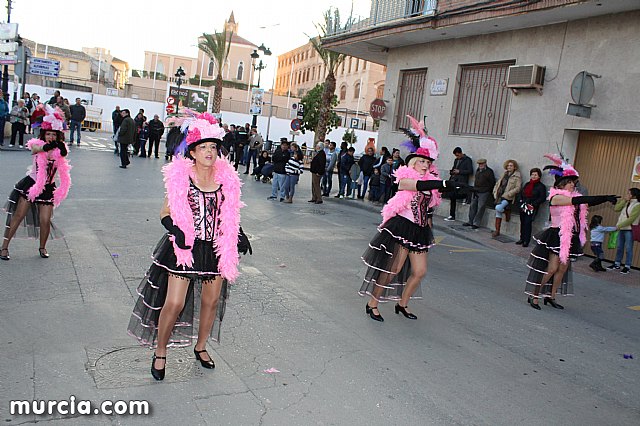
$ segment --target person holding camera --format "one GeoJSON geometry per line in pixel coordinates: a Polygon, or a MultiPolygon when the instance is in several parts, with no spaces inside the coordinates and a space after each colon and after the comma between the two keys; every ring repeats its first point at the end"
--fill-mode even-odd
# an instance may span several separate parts
{"type": "MultiPolygon", "coordinates": [[[[456,147],[453,151],[455,158],[453,166],[450,172],[450,180],[456,183],[463,183],[465,187],[467,187],[470,175],[474,173],[472,159],[464,154],[461,147],[456,147]]],[[[455,221],[456,215],[456,205],[457,199],[465,198],[466,196],[460,189],[455,189],[446,195],[450,200],[450,215],[443,220],[448,221],[455,221]]]]}
{"type": "Polygon", "coordinates": [[[16,106],[13,107],[10,113],[10,121],[12,125],[12,131],[10,143],[9,147],[14,147],[15,145],[16,135],[19,135],[19,145],[21,148],[24,147],[24,135],[27,125],[29,125],[29,112],[25,105],[24,99],[19,99],[16,106]]]}

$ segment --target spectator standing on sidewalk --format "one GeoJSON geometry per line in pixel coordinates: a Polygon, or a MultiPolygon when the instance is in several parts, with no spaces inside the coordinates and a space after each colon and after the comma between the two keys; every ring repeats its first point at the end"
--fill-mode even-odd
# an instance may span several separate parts
{"type": "Polygon", "coordinates": [[[61,97],[61,93],[59,90],[55,90],[54,93],[47,103],[53,107],[54,106],[59,103],[59,99],[57,98],[61,97]]]}
{"type": "Polygon", "coordinates": [[[375,157],[375,151],[373,147],[366,148],[366,153],[359,159],[358,164],[360,167],[360,171],[362,172],[363,180],[362,186],[358,188],[358,198],[363,200],[367,192],[369,181],[373,173],[374,165],[377,160],[375,157]]]}
{"type": "Polygon", "coordinates": [[[370,202],[378,203],[381,195],[380,188],[381,188],[380,177],[380,169],[374,167],[374,172],[370,179],[369,184],[369,194],[368,198],[370,202]]]}
{"type": "Polygon", "coordinates": [[[79,147],[81,140],[81,131],[82,123],[86,116],[86,111],[85,107],[81,103],[81,98],[75,98],[75,104],[70,107],[70,112],[71,116],[70,123],[70,143],[73,144],[74,140],[74,130],[77,135],[77,144],[79,147]]]}
{"type": "Polygon", "coordinates": [[[332,188],[332,178],[337,160],[338,156],[336,150],[336,142],[329,142],[328,139],[325,143],[325,145],[328,141],[328,150],[325,149],[326,162],[324,175],[323,175],[321,184],[322,188],[322,196],[329,196],[332,188]]]}
{"type": "MultiPolygon", "coordinates": [[[[280,138],[280,147],[275,150],[272,156],[273,169],[272,190],[272,195],[267,199],[274,200],[278,199],[278,194],[280,197],[280,201],[284,201],[284,187],[286,176],[285,167],[291,156],[289,149],[290,144],[287,138],[280,138]]],[[[236,153],[238,156],[242,155],[242,151],[236,153]]]]}
{"type": "Polygon", "coordinates": [[[478,166],[476,170],[471,202],[469,210],[469,221],[464,223],[463,226],[469,226],[474,229],[478,228],[481,222],[488,202],[495,184],[495,177],[494,172],[491,168],[487,166],[487,159],[479,159],[477,162],[478,166]]]}
{"type": "Polygon", "coordinates": [[[145,121],[142,125],[142,128],[140,128],[137,136],[140,149],[140,152],[139,157],[142,158],[147,158],[146,151],[146,145],[147,141],[149,138],[149,129],[148,125],[145,121]]]}
{"type": "Polygon", "coordinates": [[[250,129],[249,144],[248,142],[249,150],[249,154],[248,158],[246,162],[246,169],[244,174],[249,174],[250,163],[253,162],[253,170],[252,174],[256,174],[255,173],[257,165],[257,158],[258,154],[262,149],[264,142],[263,137],[258,132],[257,127],[253,127],[250,129]]]}
{"type": "Polygon", "coordinates": [[[15,147],[16,134],[18,136],[19,147],[24,147],[24,135],[26,127],[29,123],[28,109],[25,106],[25,102],[23,99],[19,99],[16,106],[13,107],[10,113],[10,119],[12,126],[12,132],[9,147],[15,147]]]}
{"type": "Polygon", "coordinates": [[[391,197],[392,188],[393,182],[393,158],[390,156],[386,158],[386,162],[381,166],[380,170],[381,194],[381,202],[386,203],[391,197]]]}
{"type": "Polygon", "coordinates": [[[232,124],[224,128],[226,132],[223,138],[223,146],[227,153],[227,158],[232,162],[234,162],[235,154],[234,148],[236,136],[236,126],[232,124]]]}
{"type": "MultiPolygon", "coordinates": [[[[464,183],[466,187],[467,185],[471,174],[473,174],[473,166],[472,159],[464,154],[460,147],[456,147],[453,151],[455,158],[452,169],[450,171],[450,179],[455,182],[464,183]]],[[[455,190],[447,194],[450,201],[450,215],[443,220],[448,221],[455,221],[456,217],[456,209],[457,199],[466,199],[466,193],[456,190],[455,190]]]]}
{"type": "Polygon", "coordinates": [[[123,119],[118,134],[118,143],[120,146],[120,153],[121,165],[118,167],[125,169],[130,163],[128,149],[128,145],[133,144],[135,136],[135,122],[131,117],[128,109],[123,109],[121,113],[123,119]]]}
{"type": "Polygon", "coordinates": [[[503,165],[505,171],[501,178],[496,183],[494,187],[493,192],[495,203],[495,230],[492,234],[493,239],[500,235],[502,219],[504,215],[508,223],[511,211],[511,207],[516,197],[521,190],[522,182],[521,172],[518,169],[518,163],[514,160],[506,160],[503,165]]]}
{"type": "Polygon", "coordinates": [[[248,132],[245,127],[241,126],[237,126],[235,138],[234,150],[235,154],[234,162],[234,166],[237,171],[239,165],[243,165],[245,164],[243,160],[245,146],[249,147],[248,146],[248,132]]]}
{"type": "Polygon", "coordinates": [[[519,195],[519,201],[515,204],[519,210],[520,218],[520,239],[515,243],[524,247],[529,245],[531,238],[533,222],[541,204],[546,200],[546,187],[541,182],[542,171],[538,168],[534,168],[530,170],[530,181],[525,184],[519,195]]]}
{"type": "Polygon", "coordinates": [[[117,140],[117,136],[118,130],[121,124],[123,119],[121,113],[120,107],[116,106],[114,111],[113,111],[111,116],[113,125],[114,145],[115,145],[114,154],[118,154],[119,153],[119,149],[117,140]]]}
{"type": "Polygon", "coordinates": [[[322,142],[318,142],[315,147],[315,155],[312,160],[310,166],[310,170],[312,177],[312,196],[310,202],[318,204],[322,204],[322,197],[321,182],[326,170],[326,153],[324,150],[324,145],[322,142]]]}
{"type": "Polygon", "coordinates": [[[155,159],[159,158],[159,146],[160,140],[165,130],[163,122],[159,118],[158,114],[155,114],[153,119],[149,123],[148,127],[149,131],[149,140],[148,157],[151,157],[153,151],[155,150],[155,159]]]}
{"type": "Polygon", "coordinates": [[[339,179],[339,192],[336,198],[345,198],[345,190],[348,197],[351,192],[351,178],[350,173],[351,167],[355,162],[354,155],[355,149],[351,147],[347,149],[345,154],[341,157],[340,161],[339,170],[340,174],[339,179]]]}
{"type": "Polygon", "coordinates": [[[64,112],[65,118],[66,123],[68,124],[71,118],[70,107],[68,103],[62,96],[58,96],[57,99],[56,106],[57,106],[64,112]]]}
{"type": "Polygon", "coordinates": [[[4,146],[4,132],[6,124],[6,120],[10,118],[10,111],[9,106],[4,97],[4,93],[0,89],[0,146],[4,146]]]}
{"type": "Polygon", "coordinates": [[[147,119],[144,113],[144,109],[140,109],[139,112],[134,119],[135,129],[134,140],[134,144],[133,155],[138,155],[140,151],[139,137],[138,136],[143,126],[143,123],[147,123],[147,119]]]}
{"type": "Polygon", "coordinates": [[[628,274],[631,268],[633,253],[633,238],[631,225],[640,225],[640,188],[630,188],[625,195],[615,205],[614,210],[620,213],[616,226],[619,231],[618,235],[615,262],[606,269],[620,269],[624,255],[626,254],[626,264],[620,271],[621,274],[628,274]]]}
{"type": "Polygon", "coordinates": [[[292,152],[288,161],[285,167],[286,176],[284,186],[284,203],[292,203],[295,192],[295,188],[299,180],[299,176],[303,173],[303,154],[301,150],[297,149],[292,152]]]}

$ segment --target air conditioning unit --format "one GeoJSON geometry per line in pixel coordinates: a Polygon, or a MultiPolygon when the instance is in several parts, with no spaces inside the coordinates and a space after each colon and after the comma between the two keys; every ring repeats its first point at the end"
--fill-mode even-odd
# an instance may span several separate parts
{"type": "MultiPolygon", "coordinates": [[[[535,89],[541,93],[543,85],[544,85],[545,67],[533,64],[529,65],[514,65],[509,67],[507,79],[507,87],[513,89],[535,89]]],[[[516,90],[513,91],[517,93],[516,90]]]]}

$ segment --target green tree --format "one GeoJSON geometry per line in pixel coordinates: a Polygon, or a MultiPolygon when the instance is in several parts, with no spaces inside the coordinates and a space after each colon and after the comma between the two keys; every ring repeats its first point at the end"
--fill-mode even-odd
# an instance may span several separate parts
{"type": "Polygon", "coordinates": [[[198,44],[198,48],[204,52],[216,64],[217,70],[217,76],[215,81],[215,85],[213,101],[213,112],[219,114],[221,105],[223,84],[222,70],[228,56],[233,32],[228,32],[224,31],[211,34],[203,33],[201,38],[198,44]]]}
{"type": "MultiPolygon", "coordinates": [[[[301,130],[304,134],[306,130],[308,130],[317,132],[319,121],[320,106],[324,88],[324,84],[317,84],[313,89],[309,90],[305,96],[301,100],[301,102],[304,106],[303,124],[301,130]]],[[[329,119],[326,123],[326,127],[324,131],[325,136],[332,128],[337,128],[340,122],[340,119],[333,109],[338,103],[337,96],[334,94],[331,104],[330,115],[329,119]]]]}
{"type": "Polygon", "coordinates": [[[330,126],[333,109],[336,104],[332,105],[335,97],[336,79],[335,75],[339,66],[344,62],[346,55],[328,50],[321,45],[322,38],[332,34],[336,34],[351,27],[354,19],[350,16],[345,23],[341,23],[340,11],[336,9],[330,8],[323,15],[324,22],[315,25],[319,35],[318,37],[310,38],[310,42],[325,65],[327,75],[324,83],[318,115],[318,123],[315,132],[315,139],[316,143],[325,139],[326,133],[330,126]]]}
{"type": "Polygon", "coordinates": [[[350,145],[355,144],[357,141],[357,137],[355,133],[355,130],[351,129],[347,129],[344,134],[342,138],[342,142],[346,142],[350,145]]]}

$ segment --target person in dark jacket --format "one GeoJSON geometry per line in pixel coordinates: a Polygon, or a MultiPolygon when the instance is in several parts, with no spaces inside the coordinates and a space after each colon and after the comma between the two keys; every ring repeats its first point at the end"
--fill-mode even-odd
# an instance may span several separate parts
{"type": "Polygon", "coordinates": [[[363,176],[363,183],[361,187],[358,187],[358,198],[363,200],[367,192],[369,181],[373,173],[374,165],[376,162],[375,151],[373,147],[367,149],[365,154],[359,159],[358,164],[360,166],[360,170],[363,176]]]}
{"type": "Polygon", "coordinates": [[[128,154],[128,145],[134,143],[135,139],[135,123],[131,117],[128,109],[123,109],[121,113],[123,118],[118,134],[118,142],[120,146],[120,153],[121,165],[118,167],[125,169],[130,162],[128,154]]]}
{"type": "MultiPolygon", "coordinates": [[[[450,180],[460,183],[468,184],[470,175],[474,172],[473,167],[472,159],[464,154],[460,147],[456,147],[453,151],[455,158],[453,166],[450,172],[450,180]]],[[[458,190],[454,190],[446,194],[450,200],[450,215],[443,220],[448,221],[455,221],[456,213],[456,207],[457,199],[466,199],[466,193],[458,190]]]]}
{"type": "Polygon", "coordinates": [[[244,147],[248,145],[249,137],[248,132],[245,127],[241,126],[237,126],[235,137],[234,151],[235,151],[234,167],[237,171],[239,164],[244,165],[243,159],[244,151],[244,147]]]}
{"type": "Polygon", "coordinates": [[[233,162],[235,157],[235,152],[234,148],[235,144],[236,126],[232,124],[225,128],[226,132],[223,138],[223,146],[225,150],[229,153],[228,155],[229,161],[233,162]]]}
{"type": "Polygon", "coordinates": [[[351,189],[351,181],[350,170],[352,165],[355,164],[354,154],[355,150],[353,147],[349,147],[344,155],[340,159],[339,174],[339,192],[336,198],[344,198],[345,194],[345,187],[350,195],[351,189]]]}
{"type": "Polygon", "coordinates": [[[163,122],[159,119],[159,115],[155,113],[153,120],[150,121],[148,125],[149,135],[149,142],[148,157],[150,158],[154,149],[155,149],[155,158],[159,158],[159,146],[160,140],[164,132],[164,126],[163,122]]]}
{"type": "Polygon", "coordinates": [[[474,229],[478,228],[480,224],[494,186],[495,186],[495,177],[494,172],[491,168],[487,166],[487,159],[477,159],[478,168],[476,170],[472,196],[469,212],[469,221],[464,223],[463,226],[469,226],[474,229]]]}
{"type": "Polygon", "coordinates": [[[74,140],[74,130],[77,134],[77,145],[80,146],[81,136],[81,131],[82,123],[86,116],[86,111],[85,107],[81,103],[81,98],[75,98],[75,104],[70,107],[70,112],[71,116],[70,121],[70,143],[73,144],[74,140]]]}
{"type": "Polygon", "coordinates": [[[528,247],[531,239],[532,231],[532,225],[541,204],[545,202],[547,193],[546,186],[540,182],[542,171],[538,168],[534,168],[530,170],[530,181],[525,184],[522,190],[519,194],[519,203],[515,203],[519,207],[520,217],[520,239],[515,243],[524,247],[528,247]]]}
{"type": "Polygon", "coordinates": [[[119,154],[119,149],[116,135],[121,124],[123,119],[121,113],[120,107],[116,106],[114,111],[113,111],[111,116],[113,125],[114,143],[115,147],[114,151],[114,155],[119,154]]]}
{"type": "Polygon", "coordinates": [[[138,155],[140,148],[139,140],[138,135],[143,127],[143,123],[147,123],[147,119],[144,113],[144,109],[140,109],[139,112],[134,119],[135,129],[134,142],[134,146],[133,155],[138,155]]]}
{"type": "MultiPolygon", "coordinates": [[[[279,148],[275,150],[272,157],[273,169],[272,190],[272,195],[267,199],[274,200],[278,198],[278,193],[280,193],[280,202],[284,201],[284,185],[286,177],[286,173],[285,168],[291,156],[289,149],[289,141],[285,138],[281,138],[281,143],[279,148]]],[[[236,168],[237,170],[238,158],[242,155],[242,151],[236,151],[236,168]]]]}
{"type": "MultiPolygon", "coordinates": [[[[263,169],[265,165],[271,163],[271,156],[270,156],[268,151],[266,150],[262,150],[258,158],[258,166],[255,170],[255,180],[258,181],[263,177],[264,173],[263,174],[263,169]]],[[[266,175],[264,180],[263,178],[263,182],[266,182],[266,175]]]]}
{"type": "Polygon", "coordinates": [[[139,157],[142,158],[147,158],[146,151],[146,144],[149,138],[149,129],[148,125],[145,121],[142,126],[139,130],[137,136],[138,144],[140,148],[140,152],[139,157]]]}
{"type": "Polygon", "coordinates": [[[317,204],[323,203],[322,199],[321,180],[325,173],[326,161],[326,154],[324,150],[324,145],[322,142],[318,142],[315,147],[316,152],[310,164],[310,170],[312,177],[312,198],[308,201],[317,204]]]}

